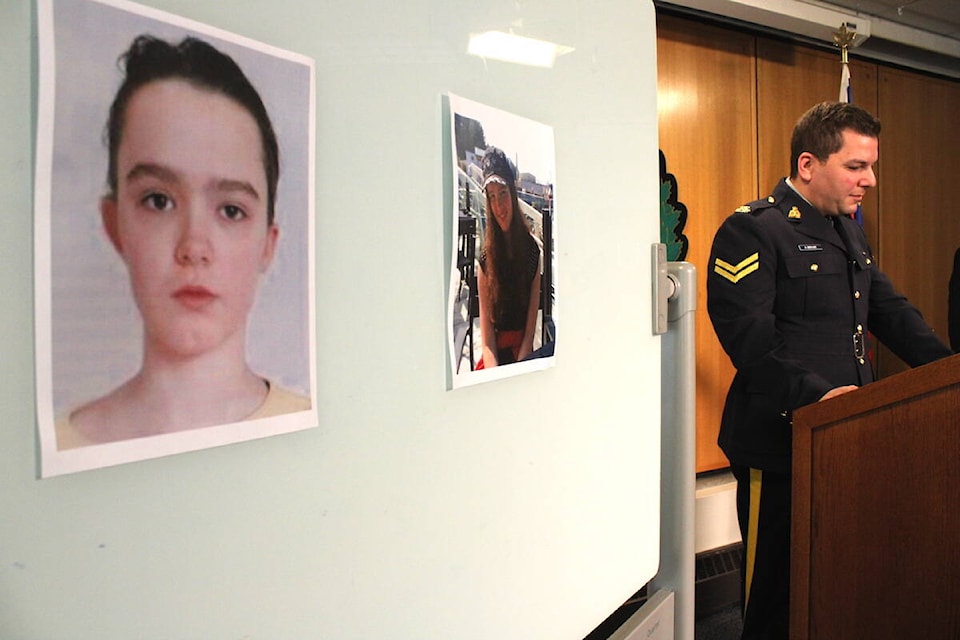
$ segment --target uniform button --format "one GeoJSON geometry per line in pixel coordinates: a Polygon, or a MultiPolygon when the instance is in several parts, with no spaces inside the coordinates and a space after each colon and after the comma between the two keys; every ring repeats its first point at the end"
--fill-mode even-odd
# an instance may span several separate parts
{"type": "Polygon", "coordinates": [[[859,364],[864,366],[865,362],[864,358],[859,358],[859,364]]]}
{"type": "Polygon", "coordinates": [[[866,264],[868,265],[872,264],[871,258],[870,260],[868,257],[865,261],[866,264]]]}
{"type": "Polygon", "coordinates": [[[863,329],[862,325],[858,324],[857,327],[857,331],[858,333],[862,333],[863,329]]]}
{"type": "Polygon", "coordinates": [[[810,270],[814,272],[817,272],[819,268],[819,265],[815,263],[810,265],[810,270]]]}
{"type": "Polygon", "coordinates": [[[775,203],[775,199],[772,195],[767,198],[768,202],[772,204],[775,203]]]}
{"type": "Polygon", "coordinates": [[[860,299],[861,295],[862,294],[858,291],[857,290],[854,294],[854,298],[856,299],[860,299]]]}

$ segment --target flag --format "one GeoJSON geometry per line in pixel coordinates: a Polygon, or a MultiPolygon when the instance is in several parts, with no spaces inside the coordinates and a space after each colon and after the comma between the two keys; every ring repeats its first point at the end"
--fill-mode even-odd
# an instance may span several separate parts
{"type": "MultiPolygon", "coordinates": [[[[839,94],[839,102],[844,103],[852,103],[852,88],[850,72],[848,63],[845,60],[842,64],[842,69],[839,94]]],[[[863,225],[862,206],[858,204],[856,211],[852,216],[861,227],[863,225]]]]}
{"type": "Polygon", "coordinates": [[[842,70],[839,95],[839,102],[844,103],[852,103],[852,93],[851,78],[848,63],[844,62],[842,65],[842,70]]]}

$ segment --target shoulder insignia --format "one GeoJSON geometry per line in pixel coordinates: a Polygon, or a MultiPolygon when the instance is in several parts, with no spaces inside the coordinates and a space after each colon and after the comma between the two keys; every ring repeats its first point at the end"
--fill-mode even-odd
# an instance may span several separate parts
{"type": "Polygon", "coordinates": [[[718,258],[715,259],[713,271],[720,276],[735,284],[745,277],[758,270],[760,265],[758,252],[756,252],[735,265],[718,258]]]}
{"type": "Polygon", "coordinates": [[[787,215],[788,219],[801,219],[802,215],[798,207],[794,206],[789,211],[787,215]]]}
{"type": "Polygon", "coordinates": [[[747,213],[756,215],[768,209],[774,208],[775,205],[765,198],[753,201],[746,204],[735,209],[735,213],[747,213]]]}

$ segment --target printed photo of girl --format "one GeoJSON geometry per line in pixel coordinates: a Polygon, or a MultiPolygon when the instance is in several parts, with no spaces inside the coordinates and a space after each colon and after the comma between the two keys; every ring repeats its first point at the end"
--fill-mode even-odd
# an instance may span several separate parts
{"type": "MultiPolygon", "coordinates": [[[[64,29],[91,30],[98,15],[106,13],[134,32],[121,52],[112,54],[119,83],[103,113],[102,136],[94,136],[106,158],[99,201],[81,210],[97,212],[98,245],[122,266],[126,291],[106,291],[87,256],[53,250],[51,265],[50,347],[40,341],[47,331],[38,329],[38,383],[48,370],[52,384],[38,396],[44,475],[125,462],[316,426],[313,396],[311,249],[310,163],[301,140],[291,162],[284,144],[292,132],[312,138],[312,113],[295,114],[301,130],[291,129],[289,115],[282,117],[282,140],[262,94],[225,45],[192,23],[163,24],[135,13],[125,16],[109,3],[87,0],[80,20],[55,20],[64,29]],[[126,296],[134,315],[89,317],[98,300],[72,298],[92,286],[101,296],[103,310],[115,307],[114,295],[126,296]],[[282,287],[290,308],[273,306],[264,311],[264,292],[277,287],[270,278],[284,252],[282,287]],[[130,321],[136,321],[137,344],[126,337],[124,349],[112,352],[109,335],[129,336],[130,321]],[[253,316],[279,318],[280,341],[253,316]],[[262,334],[273,344],[274,358],[255,357],[262,334]],[[87,284],[70,288],[71,268],[85,273],[87,284]],[[90,366],[92,384],[77,384],[86,378],[63,374],[90,366]],[[86,347],[84,335],[101,348],[101,357],[86,347]],[[46,367],[40,356],[49,352],[51,362],[46,367]]],[[[63,186],[78,178],[58,156],[72,153],[56,147],[66,136],[52,143],[49,211],[37,210],[37,229],[48,215],[51,246],[57,246],[63,186]]],[[[306,109],[311,105],[312,67],[294,59],[302,68],[299,107],[306,109]]],[[[81,99],[57,79],[57,109],[63,111],[62,99],[81,99]]],[[[78,11],[76,3],[53,3],[57,17],[78,11]]],[[[48,42],[52,48],[80,40],[74,34],[48,42]]],[[[38,193],[44,181],[38,170],[38,193]]]]}

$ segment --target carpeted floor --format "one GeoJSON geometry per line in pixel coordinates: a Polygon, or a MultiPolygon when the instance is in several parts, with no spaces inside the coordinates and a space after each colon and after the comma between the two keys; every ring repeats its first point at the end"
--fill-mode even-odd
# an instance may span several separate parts
{"type": "Polygon", "coordinates": [[[695,625],[695,640],[739,640],[742,628],[739,603],[735,603],[712,614],[696,620],[695,625]]]}
{"type": "MultiPolygon", "coordinates": [[[[695,620],[695,640],[739,640],[742,629],[740,606],[738,601],[715,609],[712,613],[705,615],[698,615],[695,620]]],[[[645,597],[644,589],[590,633],[583,640],[607,640],[639,607],[645,597]]]]}

